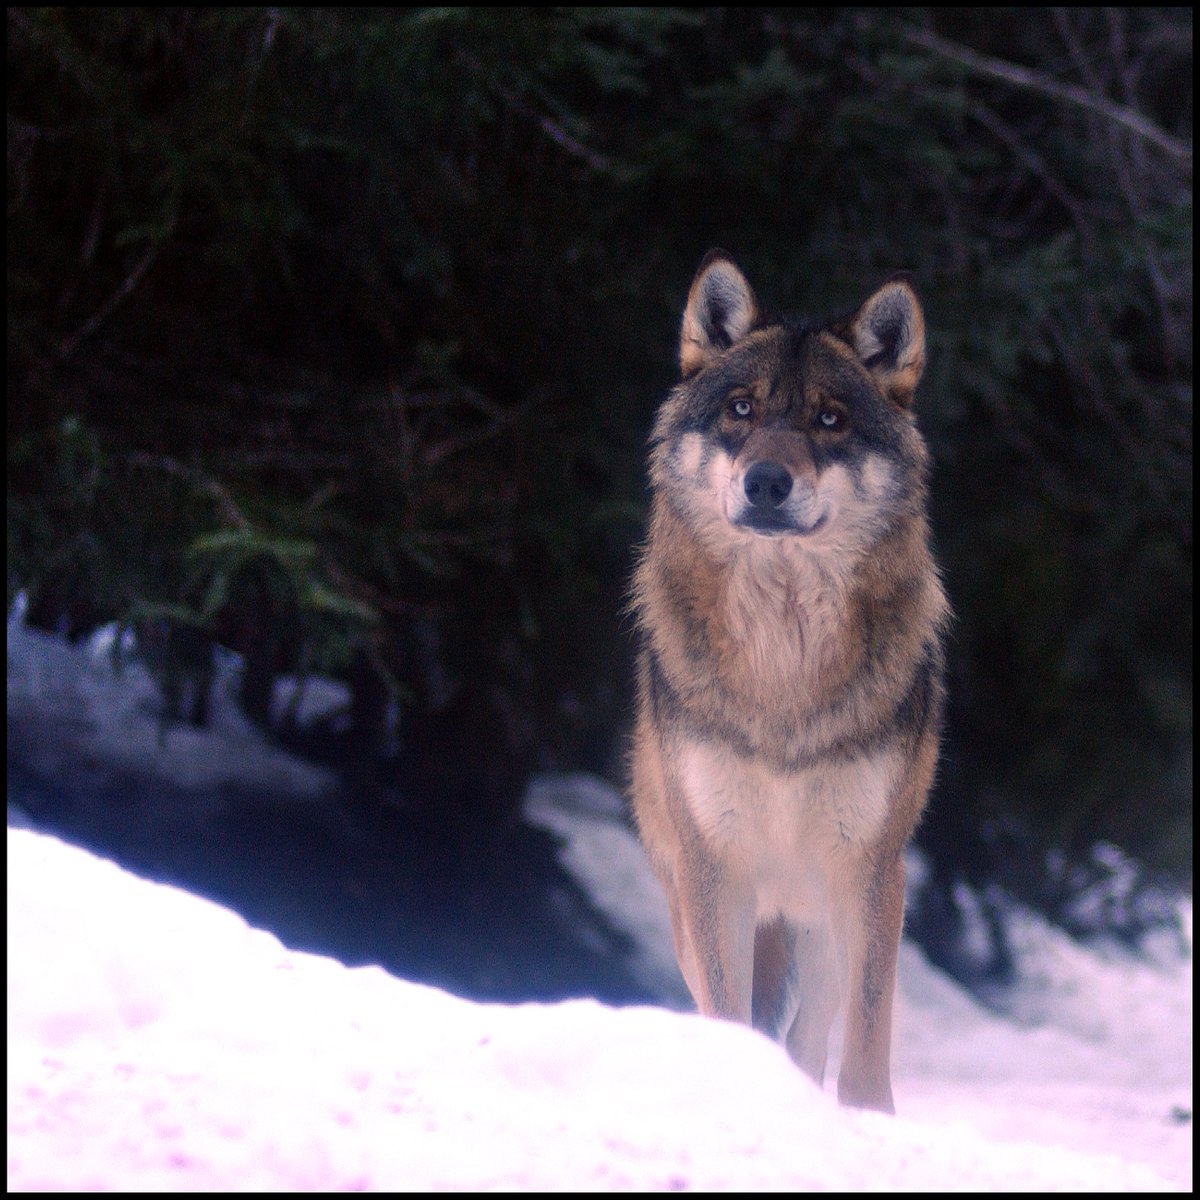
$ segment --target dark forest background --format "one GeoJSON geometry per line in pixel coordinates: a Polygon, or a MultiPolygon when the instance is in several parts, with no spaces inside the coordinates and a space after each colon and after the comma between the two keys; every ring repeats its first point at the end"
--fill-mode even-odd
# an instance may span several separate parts
{"type": "Polygon", "coordinates": [[[624,594],[645,511],[644,444],[654,408],[673,381],[679,315],[695,266],[712,245],[730,250],[773,308],[813,314],[849,308],[898,268],[911,271],[926,308],[931,350],[917,408],[935,458],[934,527],[955,621],[944,766],[921,838],[945,887],[997,877],[1061,915],[1104,839],[1166,876],[1191,884],[1192,9],[1114,8],[8,9],[7,597],[26,591],[31,622],[77,636],[114,618],[137,630],[174,717],[198,721],[213,641],[244,655],[240,703],[269,732],[450,825],[512,822],[531,771],[588,767],[619,781],[633,690],[624,594]],[[348,723],[304,731],[270,705],[279,673],[337,675],[353,689],[348,723]]]}

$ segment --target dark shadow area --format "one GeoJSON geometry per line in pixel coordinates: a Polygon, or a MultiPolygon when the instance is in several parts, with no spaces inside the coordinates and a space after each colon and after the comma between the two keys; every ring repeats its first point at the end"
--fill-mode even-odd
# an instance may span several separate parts
{"type": "Polygon", "coordinates": [[[359,800],[343,787],[316,802],[234,788],[203,796],[81,760],[76,779],[45,779],[21,761],[21,732],[10,719],[8,797],[39,829],[114,860],[139,875],[186,889],[228,906],[293,949],[332,956],[350,966],[377,964],[403,978],[438,986],[471,999],[513,1002],[589,996],[614,1004],[654,1002],[624,967],[629,941],[611,928],[556,861],[553,837],[518,821],[490,828],[443,824],[382,799],[359,800]]]}

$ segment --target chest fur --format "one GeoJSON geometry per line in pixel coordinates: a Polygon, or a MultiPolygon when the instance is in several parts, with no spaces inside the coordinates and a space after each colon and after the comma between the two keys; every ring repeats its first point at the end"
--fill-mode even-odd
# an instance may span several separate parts
{"type": "Polygon", "coordinates": [[[681,782],[685,805],[709,851],[753,883],[760,918],[779,912],[805,920],[827,907],[883,827],[900,770],[899,754],[892,748],[847,761],[832,761],[786,775],[720,748],[694,741],[685,747],[681,759],[681,782]]]}

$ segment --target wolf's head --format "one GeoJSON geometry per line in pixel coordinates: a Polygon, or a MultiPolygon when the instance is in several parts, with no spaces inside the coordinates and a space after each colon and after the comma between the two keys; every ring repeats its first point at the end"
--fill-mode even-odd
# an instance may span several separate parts
{"type": "Polygon", "coordinates": [[[716,551],[781,538],[819,553],[867,549],[896,522],[923,513],[928,456],[912,415],[914,392],[924,366],[924,319],[911,285],[900,276],[887,281],[851,315],[824,322],[771,321],[764,317],[750,284],[727,254],[712,250],[704,259],[690,289],[682,324],[680,347],[681,381],[661,407],[652,437],[651,480],[656,492],[716,551]]]}

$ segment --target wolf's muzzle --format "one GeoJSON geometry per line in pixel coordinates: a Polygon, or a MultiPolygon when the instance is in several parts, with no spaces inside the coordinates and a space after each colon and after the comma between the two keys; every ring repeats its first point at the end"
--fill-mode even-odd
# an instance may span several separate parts
{"type": "Polygon", "coordinates": [[[787,468],[775,462],[760,461],[753,464],[746,472],[743,485],[746,497],[753,509],[761,513],[768,513],[779,507],[786,501],[792,490],[793,478],[787,468]]]}
{"type": "Polygon", "coordinates": [[[824,525],[828,514],[823,512],[812,519],[812,511],[816,506],[816,498],[809,486],[802,484],[798,489],[792,471],[780,463],[769,460],[761,460],[749,466],[743,478],[742,487],[747,503],[733,519],[733,523],[756,533],[769,536],[788,534],[808,535],[814,533],[824,525]]]}

